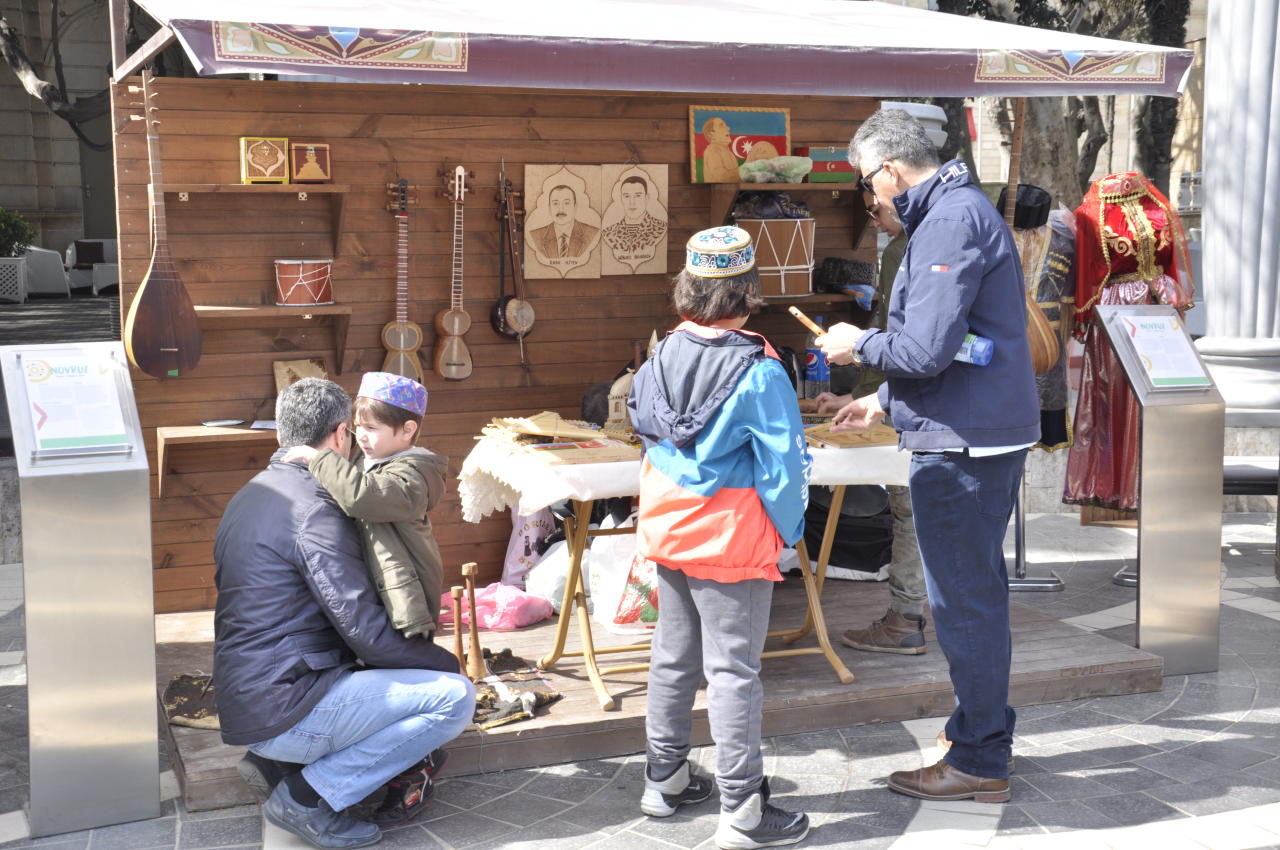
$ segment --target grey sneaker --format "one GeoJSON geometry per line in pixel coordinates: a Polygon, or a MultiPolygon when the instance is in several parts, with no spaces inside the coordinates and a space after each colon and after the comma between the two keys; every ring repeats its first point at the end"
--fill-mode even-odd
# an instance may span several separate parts
{"type": "Polygon", "coordinates": [[[718,827],[715,836],[716,846],[722,850],[752,850],[756,848],[787,845],[798,843],[806,837],[810,828],[807,814],[788,812],[768,803],[764,793],[756,792],[734,809],[721,809],[718,827]]]}
{"type": "Polygon", "coordinates": [[[317,848],[354,848],[368,846],[380,840],[382,831],[376,825],[358,820],[333,811],[323,799],[316,808],[301,806],[289,793],[287,782],[279,782],[264,805],[265,818],[273,824],[305,840],[317,848]]]}
{"type": "Polygon", "coordinates": [[[710,779],[693,773],[687,761],[666,780],[656,781],[650,778],[648,766],[645,775],[645,787],[640,806],[643,813],[652,817],[668,817],[675,813],[679,806],[699,803],[709,798],[714,787],[710,779]]]}
{"type": "Polygon", "coordinates": [[[237,771],[261,803],[268,799],[276,785],[289,774],[299,769],[300,765],[278,762],[256,754],[248,750],[237,765],[237,771]]]}

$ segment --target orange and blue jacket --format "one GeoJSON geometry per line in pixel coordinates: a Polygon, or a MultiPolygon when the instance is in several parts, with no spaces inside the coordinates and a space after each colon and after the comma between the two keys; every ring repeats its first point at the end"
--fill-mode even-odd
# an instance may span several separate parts
{"type": "Polygon", "coordinates": [[[636,374],[628,402],[635,430],[644,442],[637,535],[638,552],[656,562],[696,578],[728,583],[751,579],[782,580],[776,563],[784,543],[790,546],[802,536],[811,461],[805,442],[794,390],[776,353],[761,336],[746,331],[714,329],[685,321],[669,334],[636,374]]]}

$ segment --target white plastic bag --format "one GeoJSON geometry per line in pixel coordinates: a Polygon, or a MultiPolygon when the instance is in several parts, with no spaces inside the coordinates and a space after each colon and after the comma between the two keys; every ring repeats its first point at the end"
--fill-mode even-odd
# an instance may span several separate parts
{"type": "Polygon", "coordinates": [[[513,528],[505,556],[501,583],[524,588],[526,575],[538,560],[537,550],[542,541],[554,531],[556,523],[551,511],[545,508],[529,515],[519,514],[513,507],[512,512],[513,528]]]}
{"type": "MultiPolygon", "coordinates": [[[[621,627],[613,622],[626,586],[628,574],[636,554],[636,540],[634,534],[617,534],[593,538],[589,548],[590,581],[593,617],[600,625],[612,631],[647,631],[644,627],[621,627]]],[[[635,518],[634,513],[616,526],[621,528],[634,526],[635,518]]],[[[600,528],[611,528],[615,525],[612,517],[606,516],[600,528]]]]}
{"type": "MultiPolygon", "coordinates": [[[[550,546],[542,558],[526,575],[525,589],[529,593],[546,599],[551,602],[554,610],[559,613],[562,604],[565,585],[569,569],[569,552],[566,541],[561,540],[550,546]]],[[[590,551],[583,553],[583,562],[582,575],[588,596],[588,611],[592,609],[589,576],[590,551]]]]}

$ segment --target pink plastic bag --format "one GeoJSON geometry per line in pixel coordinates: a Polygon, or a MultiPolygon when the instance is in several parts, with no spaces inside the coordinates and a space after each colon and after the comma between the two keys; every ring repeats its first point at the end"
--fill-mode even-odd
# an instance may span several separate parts
{"type": "MultiPolygon", "coordinates": [[[[530,594],[515,586],[494,583],[475,590],[475,601],[478,627],[492,630],[513,630],[549,619],[553,614],[553,608],[548,600],[530,594]]],[[[441,599],[440,626],[453,624],[452,597],[446,594],[441,599]]],[[[463,600],[462,623],[465,627],[469,623],[465,596],[463,600]]]]}

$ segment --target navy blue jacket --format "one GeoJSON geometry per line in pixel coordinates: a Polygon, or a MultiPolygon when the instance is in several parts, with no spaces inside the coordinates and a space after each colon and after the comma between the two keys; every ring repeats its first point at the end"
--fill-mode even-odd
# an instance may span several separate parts
{"type": "Polygon", "coordinates": [[[899,434],[901,448],[911,450],[1022,445],[1039,440],[1039,409],[1027,340],[1023,276],[1011,233],[993,205],[973,181],[962,159],[945,163],[936,174],[893,199],[909,240],[892,289],[886,330],[869,330],[856,345],[862,360],[887,376],[878,396],[899,434]],[[986,367],[953,360],[968,332],[993,340],[993,358],[986,367]]]}
{"type": "Polygon", "coordinates": [[[393,626],[370,579],[361,542],[354,525],[302,463],[282,463],[283,450],[229,501],[215,538],[217,601],[215,616],[214,683],[223,741],[242,745],[265,741],[291,728],[311,710],[341,674],[361,661],[371,667],[459,670],[453,655],[420,637],[406,639],[393,626]]]}

